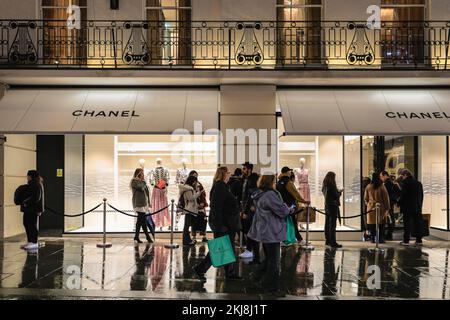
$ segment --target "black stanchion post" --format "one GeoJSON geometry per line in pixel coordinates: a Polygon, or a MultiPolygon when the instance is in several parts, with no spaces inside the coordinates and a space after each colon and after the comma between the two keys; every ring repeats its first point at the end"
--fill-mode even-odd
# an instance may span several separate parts
{"type": "Polygon", "coordinates": [[[170,237],[170,244],[167,244],[163,246],[166,248],[171,249],[175,249],[179,247],[179,245],[173,243],[173,239],[174,223],[174,204],[175,200],[173,198],[171,201],[171,220],[170,237]]]}
{"type": "Polygon", "coordinates": [[[308,205],[307,208],[307,215],[306,219],[307,224],[306,229],[306,241],[304,245],[301,245],[301,248],[305,250],[312,251],[316,248],[310,244],[309,239],[309,232],[310,214],[310,205],[308,205]]]}
{"type": "Polygon", "coordinates": [[[376,248],[377,252],[379,249],[379,235],[380,237],[379,230],[379,222],[380,206],[381,206],[380,203],[376,203],[376,208],[375,212],[376,216],[376,248]]]}
{"type": "Polygon", "coordinates": [[[110,243],[106,243],[106,214],[107,200],[105,197],[103,200],[103,242],[98,244],[97,243],[97,247],[102,248],[108,248],[112,247],[112,244],[110,243]]]}

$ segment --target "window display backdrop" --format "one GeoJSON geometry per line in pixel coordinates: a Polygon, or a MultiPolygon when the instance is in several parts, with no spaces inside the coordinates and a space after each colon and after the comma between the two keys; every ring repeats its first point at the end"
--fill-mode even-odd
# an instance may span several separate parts
{"type": "MultiPolygon", "coordinates": [[[[339,136],[282,136],[279,141],[279,167],[288,166],[294,169],[298,173],[300,169],[300,158],[306,159],[304,167],[308,170],[308,176],[311,198],[311,206],[315,207],[321,210],[324,210],[324,200],[321,189],[323,179],[328,171],[334,171],[336,175],[338,188],[345,187],[345,191],[341,199],[341,216],[359,215],[360,211],[360,138],[351,136],[347,137],[339,136]],[[345,166],[346,172],[344,178],[344,168],[345,166]],[[344,151],[346,155],[344,159],[344,151]]],[[[343,221],[341,226],[337,225],[339,230],[347,230],[360,229],[360,219],[343,221]]],[[[325,218],[322,214],[317,214],[316,222],[310,225],[311,230],[323,230],[325,218]]],[[[300,187],[298,177],[296,180],[296,186],[300,187]]]]}
{"type": "Polygon", "coordinates": [[[442,229],[447,229],[447,185],[446,181],[447,177],[446,172],[447,168],[446,145],[447,136],[423,136],[419,138],[419,161],[420,175],[419,179],[423,185],[424,193],[423,214],[431,214],[431,219],[430,226],[442,229]]]}
{"type": "MultiPolygon", "coordinates": [[[[168,204],[174,199],[176,204],[178,200],[178,187],[175,181],[177,169],[182,168],[182,159],[186,159],[186,166],[188,170],[196,170],[199,175],[199,180],[205,188],[208,200],[210,190],[217,165],[217,136],[181,136],[175,137],[171,135],[86,135],[85,140],[85,208],[89,209],[101,202],[104,197],[114,206],[122,210],[133,210],[131,201],[132,195],[129,185],[135,169],[143,166],[146,176],[146,180],[150,188],[150,195],[153,189],[149,181],[149,173],[157,167],[156,161],[160,158],[162,166],[168,170],[169,176],[169,182],[166,192],[168,204]]],[[[134,232],[135,219],[115,212],[107,212],[107,232],[134,232]]],[[[101,212],[94,212],[85,216],[84,227],[72,231],[81,232],[102,232],[103,218],[101,212]]],[[[175,229],[181,230],[185,218],[181,216],[175,229]]],[[[169,230],[169,225],[165,224],[163,231],[169,230]]]]}

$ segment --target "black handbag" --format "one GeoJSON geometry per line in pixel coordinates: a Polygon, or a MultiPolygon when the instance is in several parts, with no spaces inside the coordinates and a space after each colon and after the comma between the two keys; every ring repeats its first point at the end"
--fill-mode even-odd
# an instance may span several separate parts
{"type": "Polygon", "coordinates": [[[412,236],[415,237],[425,237],[430,235],[429,228],[428,220],[423,218],[424,217],[420,216],[417,221],[417,225],[413,229],[412,236]]]}

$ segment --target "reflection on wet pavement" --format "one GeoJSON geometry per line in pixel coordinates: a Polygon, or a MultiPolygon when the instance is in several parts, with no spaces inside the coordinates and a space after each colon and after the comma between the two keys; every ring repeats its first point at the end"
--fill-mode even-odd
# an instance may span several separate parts
{"type": "MultiPolygon", "coordinates": [[[[113,239],[113,248],[101,249],[96,247],[96,239],[77,239],[45,238],[45,246],[34,253],[27,253],[19,248],[20,242],[6,241],[0,243],[0,298],[5,299],[16,297],[45,298],[45,292],[51,292],[53,299],[64,299],[70,297],[81,299],[88,296],[119,298],[198,298],[257,299],[262,297],[260,290],[249,278],[255,266],[245,261],[239,261],[239,271],[244,281],[227,281],[221,269],[211,268],[206,275],[206,284],[196,280],[192,267],[207,254],[207,247],[204,243],[193,247],[181,247],[172,251],[163,247],[163,243],[135,245],[131,240],[113,239]]],[[[393,242],[382,247],[383,251],[377,252],[366,243],[345,243],[344,248],[337,250],[327,248],[317,242],[315,251],[306,252],[294,247],[283,248],[281,258],[281,275],[282,287],[288,292],[288,298],[342,299],[353,298],[417,298],[450,299],[450,291],[448,283],[450,242],[427,241],[424,247],[402,247],[393,242]],[[374,265],[380,267],[379,287],[373,289],[374,277],[370,268],[374,265]]]]}

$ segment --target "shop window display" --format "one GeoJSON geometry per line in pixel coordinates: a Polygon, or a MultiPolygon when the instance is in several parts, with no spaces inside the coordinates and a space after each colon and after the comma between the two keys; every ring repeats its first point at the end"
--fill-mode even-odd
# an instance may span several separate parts
{"type": "MultiPolygon", "coordinates": [[[[324,210],[324,199],[321,191],[322,181],[328,171],[334,171],[337,176],[337,183],[339,188],[342,188],[344,184],[343,155],[343,136],[282,136],[279,142],[279,167],[287,166],[293,168],[296,175],[296,185],[303,197],[310,197],[311,206],[324,210]]],[[[310,230],[323,230],[325,220],[323,215],[317,214],[315,222],[311,223],[310,230]]],[[[344,223],[340,226],[338,226],[338,230],[346,230],[353,229],[344,223]]],[[[341,200],[343,208],[345,195],[341,200]]]]}
{"type": "Polygon", "coordinates": [[[447,179],[446,172],[447,168],[446,159],[446,136],[424,136],[419,138],[419,148],[420,152],[419,164],[420,172],[419,181],[422,182],[424,191],[423,214],[431,214],[431,220],[430,225],[436,228],[447,229],[447,198],[446,191],[447,187],[446,180],[447,179]]]}
{"type": "MultiPolygon", "coordinates": [[[[172,198],[177,204],[178,198],[178,184],[182,183],[183,177],[191,170],[196,170],[199,175],[199,180],[204,187],[208,198],[217,164],[217,136],[181,136],[177,137],[172,135],[85,135],[85,188],[84,197],[85,209],[89,209],[101,202],[103,198],[107,198],[109,203],[122,210],[132,210],[131,199],[131,191],[129,187],[129,183],[135,169],[139,167],[143,167],[152,198],[153,211],[165,206],[165,199],[170,206],[172,198]],[[164,189],[161,180],[165,183],[164,189]]],[[[107,231],[112,232],[133,232],[135,222],[133,218],[117,213],[112,212],[107,214],[107,231]]],[[[102,212],[95,212],[85,216],[84,225],[78,229],[70,230],[77,232],[102,232],[102,212]]],[[[158,231],[170,231],[170,211],[166,211],[154,219],[158,231]]],[[[184,215],[177,219],[175,230],[181,230],[184,222],[184,215]]]]}

